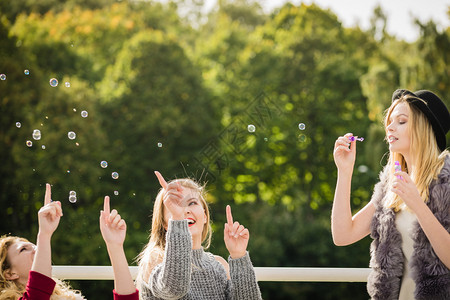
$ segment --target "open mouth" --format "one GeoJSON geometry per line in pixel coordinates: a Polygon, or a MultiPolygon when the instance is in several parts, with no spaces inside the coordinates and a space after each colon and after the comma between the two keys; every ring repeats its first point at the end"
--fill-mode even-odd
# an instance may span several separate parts
{"type": "Polygon", "coordinates": [[[389,136],[388,141],[389,139],[389,143],[392,143],[398,140],[399,139],[393,136],[389,136]]]}
{"type": "Polygon", "coordinates": [[[197,222],[195,220],[189,218],[185,220],[189,221],[188,222],[188,226],[190,227],[192,226],[197,222]]]}

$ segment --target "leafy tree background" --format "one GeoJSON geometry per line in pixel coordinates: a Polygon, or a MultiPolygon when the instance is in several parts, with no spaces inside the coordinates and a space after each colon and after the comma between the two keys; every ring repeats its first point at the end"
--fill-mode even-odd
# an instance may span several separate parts
{"type": "MultiPolygon", "coordinates": [[[[393,38],[385,30],[387,19],[380,7],[374,10],[371,30],[364,31],[357,27],[344,28],[334,13],[314,5],[287,5],[266,14],[255,0],[221,0],[217,8],[205,15],[202,0],[170,1],[164,4],[150,1],[75,0],[67,1],[54,0],[38,1],[0,1],[0,72],[8,77],[0,83],[1,114],[0,147],[2,166],[0,170],[0,233],[25,236],[34,242],[37,231],[37,212],[42,204],[45,182],[52,183],[53,198],[63,202],[64,216],[53,238],[53,261],[55,265],[110,265],[98,227],[98,217],[104,195],[111,195],[112,204],[128,222],[126,251],[130,264],[148,240],[153,202],[159,187],[152,171],[159,170],[169,179],[190,176],[207,183],[214,230],[211,252],[228,257],[222,234],[226,205],[231,203],[234,216],[248,227],[251,233],[249,248],[254,265],[260,267],[368,267],[370,237],[348,247],[335,247],[331,241],[330,214],[336,177],[332,151],[336,137],[350,131],[367,139],[359,144],[352,189],[352,208],[356,211],[368,202],[387,148],[383,142],[382,115],[395,88],[434,90],[450,107],[449,68],[450,29],[438,30],[436,24],[416,22],[422,33],[416,42],[409,43],[393,38]],[[43,139],[35,140],[30,136],[35,128],[41,130],[43,139]],[[69,203],[68,198],[70,190],[77,191],[77,203],[69,203]],[[49,86],[50,77],[59,79],[58,87],[49,86]],[[67,131],[77,132],[76,140],[67,139],[67,131]],[[246,131],[249,124],[256,125],[255,133],[246,131]],[[110,178],[113,170],[121,174],[117,180],[110,178]],[[84,109],[90,113],[86,119],[79,115],[84,109]],[[109,162],[106,169],[99,167],[102,160],[109,162]],[[299,123],[305,123],[305,130],[299,130],[299,123]],[[28,139],[34,143],[32,147],[25,146],[28,139]]],[[[265,299],[323,299],[368,298],[364,283],[259,282],[265,299]]],[[[88,299],[111,299],[112,281],[72,281],[71,285],[82,290],[88,299]]]]}

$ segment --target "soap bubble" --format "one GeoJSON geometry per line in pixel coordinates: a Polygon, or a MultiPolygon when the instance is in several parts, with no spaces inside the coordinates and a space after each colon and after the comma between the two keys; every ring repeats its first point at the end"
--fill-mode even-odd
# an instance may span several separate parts
{"type": "Polygon", "coordinates": [[[69,198],[69,202],[74,203],[76,203],[77,199],[77,197],[72,195],[70,195],[69,198]]]}
{"type": "Polygon", "coordinates": [[[254,125],[250,124],[249,126],[248,124],[247,130],[251,133],[255,132],[256,128],[254,125]]]}
{"type": "Polygon", "coordinates": [[[300,130],[305,130],[306,126],[304,123],[299,123],[298,127],[299,127],[300,130]]]}
{"type": "Polygon", "coordinates": [[[25,69],[24,72],[25,75],[29,75],[29,70],[27,69],[25,69]]]}
{"type": "Polygon", "coordinates": [[[267,142],[268,140],[267,136],[266,138],[265,136],[264,141],[267,142]]]}
{"type": "Polygon", "coordinates": [[[33,139],[38,140],[42,139],[41,138],[41,134],[40,130],[36,129],[34,130],[32,135],[33,139]]]}
{"type": "Polygon", "coordinates": [[[158,142],[157,146],[160,148],[164,145],[163,144],[159,142],[158,142]]]}
{"type": "Polygon", "coordinates": [[[107,161],[101,161],[100,165],[101,165],[102,168],[107,168],[108,166],[108,165],[107,161]]]}
{"type": "Polygon", "coordinates": [[[70,82],[65,82],[65,86],[68,87],[70,87],[70,85],[71,87],[70,82]]]}
{"type": "Polygon", "coordinates": [[[369,171],[369,168],[365,165],[361,165],[358,167],[358,171],[361,173],[365,173],[369,171]]]}
{"type": "Polygon", "coordinates": [[[68,134],[68,138],[72,140],[74,140],[76,137],[76,133],[72,131],[69,131],[68,134]]]}
{"type": "Polygon", "coordinates": [[[84,118],[86,118],[88,116],[88,112],[84,110],[81,112],[81,116],[84,118]]]}
{"type": "Polygon", "coordinates": [[[113,179],[118,179],[119,177],[119,176],[118,172],[112,172],[112,175],[111,175],[113,179]]]}
{"type": "Polygon", "coordinates": [[[5,79],[6,81],[6,75],[4,74],[0,74],[0,80],[4,81],[5,79]]]}
{"type": "Polygon", "coordinates": [[[114,195],[117,195],[115,196],[119,195],[119,192],[118,191],[114,191],[114,195]]]}
{"type": "Polygon", "coordinates": [[[33,144],[32,141],[28,140],[27,139],[26,144],[28,147],[32,147],[33,144]]]}
{"type": "Polygon", "coordinates": [[[47,148],[45,147],[47,146],[43,145],[40,147],[44,150],[47,148]]]}
{"type": "Polygon", "coordinates": [[[76,196],[76,192],[74,191],[70,191],[69,194],[71,196],[76,196]]]}
{"type": "Polygon", "coordinates": [[[56,87],[58,84],[58,80],[55,78],[51,78],[49,82],[52,87],[56,87]]]}
{"type": "Polygon", "coordinates": [[[16,122],[16,126],[17,128],[21,128],[21,123],[20,122],[16,122]]]}
{"type": "Polygon", "coordinates": [[[300,136],[299,134],[299,138],[298,136],[300,142],[305,142],[306,140],[306,135],[302,134],[300,136]]]}

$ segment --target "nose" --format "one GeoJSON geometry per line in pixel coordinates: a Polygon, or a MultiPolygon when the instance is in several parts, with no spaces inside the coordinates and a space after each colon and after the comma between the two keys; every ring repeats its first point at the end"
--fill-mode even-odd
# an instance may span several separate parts
{"type": "Polygon", "coordinates": [[[394,124],[393,126],[394,122],[391,122],[387,127],[387,131],[393,131],[394,129],[394,124]]]}

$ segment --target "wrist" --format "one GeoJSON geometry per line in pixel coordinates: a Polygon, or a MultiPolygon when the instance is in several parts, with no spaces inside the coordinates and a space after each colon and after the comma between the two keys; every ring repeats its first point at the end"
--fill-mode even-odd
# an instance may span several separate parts
{"type": "Polygon", "coordinates": [[[230,257],[233,259],[238,259],[244,257],[246,255],[247,251],[243,251],[245,252],[230,252],[230,257]]]}
{"type": "Polygon", "coordinates": [[[338,170],[337,176],[338,180],[339,178],[344,179],[351,179],[353,174],[353,168],[349,169],[343,170],[338,170]]]}
{"type": "Polygon", "coordinates": [[[48,241],[46,240],[50,241],[52,236],[52,233],[46,232],[42,232],[44,231],[39,230],[37,236],[37,241],[48,241]]]}

